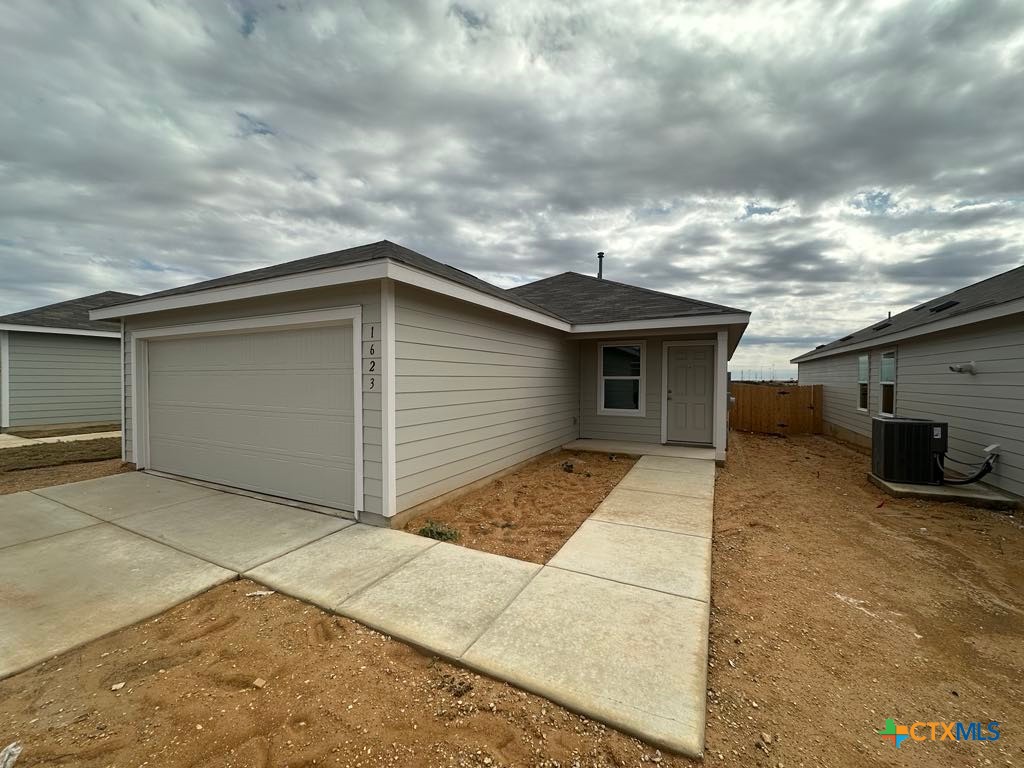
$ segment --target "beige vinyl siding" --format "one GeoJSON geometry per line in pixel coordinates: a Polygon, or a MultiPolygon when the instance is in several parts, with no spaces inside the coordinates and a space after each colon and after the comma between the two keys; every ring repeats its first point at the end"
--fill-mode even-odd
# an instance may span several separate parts
{"type": "Polygon", "coordinates": [[[581,417],[580,438],[635,441],[651,443],[661,443],[663,341],[715,341],[715,335],[704,334],[685,336],[633,336],[626,338],[585,340],[580,342],[580,364],[579,368],[581,417]],[[598,414],[598,345],[602,343],[630,342],[645,341],[645,358],[644,369],[645,413],[644,417],[598,414]]]}
{"type": "Polygon", "coordinates": [[[1024,495],[1024,318],[1017,316],[941,332],[871,349],[870,413],[856,411],[857,351],[799,364],[800,384],[824,384],[824,421],[871,438],[871,416],[878,414],[880,402],[879,378],[881,354],[892,349],[896,352],[895,412],[896,416],[944,421],[949,425],[948,467],[965,472],[983,460],[983,449],[994,442],[1000,444],[1000,460],[984,482],[1019,495],[1024,495]],[[975,361],[977,375],[951,373],[950,364],[975,361]]]}
{"type": "Polygon", "coordinates": [[[406,509],[559,446],[577,437],[578,399],[576,345],[559,332],[475,306],[397,284],[395,328],[396,474],[397,511],[406,509]]]}
{"type": "MultiPolygon", "coordinates": [[[[131,429],[133,386],[131,378],[132,331],[142,329],[228,319],[250,317],[356,305],[361,307],[363,325],[380,322],[380,281],[370,281],[334,287],[150,314],[126,319],[125,350],[125,401],[126,461],[134,461],[131,429]]],[[[382,514],[382,488],[380,394],[363,392],[363,433],[364,511],[382,514]]]]}
{"type": "Polygon", "coordinates": [[[118,423],[121,417],[118,360],[120,341],[115,338],[10,331],[9,337],[10,427],[53,424],[118,423]]]}

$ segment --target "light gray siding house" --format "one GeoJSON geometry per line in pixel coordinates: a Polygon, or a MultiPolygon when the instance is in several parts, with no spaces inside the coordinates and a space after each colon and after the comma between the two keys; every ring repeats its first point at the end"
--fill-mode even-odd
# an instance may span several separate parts
{"type": "Polygon", "coordinates": [[[134,298],[131,294],[110,291],[23,311],[0,317],[0,431],[24,428],[121,423],[121,336],[119,323],[89,319],[90,310],[134,298]]]}
{"type": "Polygon", "coordinates": [[[948,467],[965,472],[984,459],[983,448],[995,443],[1000,444],[1000,458],[984,482],[1014,494],[1024,495],[1024,266],[929,301],[793,359],[798,365],[800,384],[823,384],[823,421],[830,434],[866,447],[871,445],[871,418],[879,414],[949,422],[948,467]],[[951,370],[950,366],[965,366],[963,373],[951,370]]]}
{"type": "Polygon", "coordinates": [[[698,445],[722,461],[726,450],[726,364],[750,319],[748,312],[571,273],[506,290],[387,241],[371,244],[148,295],[92,313],[94,319],[124,321],[125,460],[147,469],[285,498],[379,524],[395,524],[411,509],[579,438],[698,445]]]}

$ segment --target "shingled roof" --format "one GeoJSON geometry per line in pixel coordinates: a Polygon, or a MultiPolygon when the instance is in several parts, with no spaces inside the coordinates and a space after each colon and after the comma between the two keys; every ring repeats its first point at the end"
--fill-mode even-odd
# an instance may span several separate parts
{"type": "Polygon", "coordinates": [[[746,311],[572,272],[568,272],[512,288],[509,292],[548,309],[571,323],[578,324],[741,313],[746,311]]]}
{"type": "Polygon", "coordinates": [[[588,323],[731,314],[744,311],[724,306],[569,272],[506,290],[491,284],[464,271],[440,262],[387,240],[230,275],[136,297],[122,303],[126,304],[250,283],[320,270],[387,259],[460,284],[496,298],[504,299],[522,307],[570,323],[588,323]]]}
{"type": "Polygon", "coordinates": [[[90,331],[120,332],[119,322],[102,320],[96,321],[89,319],[89,311],[135,299],[136,295],[113,291],[107,291],[74,299],[0,316],[0,325],[18,325],[90,331]]]}
{"type": "Polygon", "coordinates": [[[929,324],[1011,301],[1024,298],[1024,265],[1011,270],[943,295],[868,326],[834,341],[822,345],[791,360],[791,362],[798,362],[811,357],[823,357],[833,353],[838,353],[849,347],[877,340],[881,345],[889,335],[917,329],[922,333],[927,333],[929,324]]]}
{"type": "Polygon", "coordinates": [[[130,302],[187,294],[210,289],[233,286],[323,269],[369,262],[385,258],[461,284],[492,296],[510,301],[531,310],[555,317],[553,313],[531,302],[525,297],[517,296],[461,270],[428,257],[387,240],[377,242],[230,275],[136,297],[130,302]]]}

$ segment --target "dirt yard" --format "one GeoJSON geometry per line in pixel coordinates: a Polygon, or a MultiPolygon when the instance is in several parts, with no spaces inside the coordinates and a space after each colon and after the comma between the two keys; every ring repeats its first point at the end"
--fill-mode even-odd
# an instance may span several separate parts
{"type": "MultiPolygon", "coordinates": [[[[887,499],[864,479],[868,457],[822,438],[774,438],[734,434],[728,465],[717,480],[706,765],[734,768],[808,768],[1024,766],[1024,595],[1024,532],[1018,517],[958,506],[887,499]],[[889,716],[901,724],[956,720],[1001,722],[1003,737],[993,743],[905,743],[898,751],[875,734],[889,716]]],[[[283,596],[246,596],[260,588],[243,580],[224,585],[153,620],[104,638],[0,683],[0,746],[18,737],[27,747],[17,766],[136,766],[579,766],[698,766],[697,762],[671,756],[504,684],[474,675],[353,623],[283,596]]]]}
{"type": "Polygon", "coordinates": [[[558,551],[636,462],[636,457],[574,451],[561,451],[543,456],[508,475],[414,518],[407,523],[405,530],[416,533],[431,521],[459,531],[457,543],[467,547],[523,560],[544,564],[558,551]]]}
{"type": "Polygon", "coordinates": [[[121,451],[121,439],[116,437],[82,441],[40,444],[0,449],[0,495],[100,477],[126,471],[120,459],[121,451]]]}
{"type": "Polygon", "coordinates": [[[733,433],[727,466],[719,471],[716,485],[707,753],[708,765],[819,766],[1024,766],[1024,591],[1024,533],[1020,517],[960,506],[890,498],[865,480],[870,458],[827,438],[806,436],[785,439],[733,433]],[[1000,721],[1004,735],[998,742],[905,743],[898,751],[875,734],[889,716],[905,726],[915,721],[1000,721]]]}
{"type": "Polygon", "coordinates": [[[246,597],[262,588],[249,581],[236,581],[215,589],[157,618],[97,641],[0,683],[0,743],[21,738],[25,750],[17,766],[120,766],[280,768],[287,766],[509,766],[635,765],[659,753],[633,740],[514,688],[442,662],[351,621],[279,595],[246,597]]]}

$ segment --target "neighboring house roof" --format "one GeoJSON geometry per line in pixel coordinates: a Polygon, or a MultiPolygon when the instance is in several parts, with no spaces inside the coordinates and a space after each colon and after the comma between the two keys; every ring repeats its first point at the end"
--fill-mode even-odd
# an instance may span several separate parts
{"type": "Polygon", "coordinates": [[[527,299],[547,309],[574,324],[594,323],[739,313],[746,311],[572,272],[567,272],[509,289],[509,293],[527,299]]]}
{"type": "Polygon", "coordinates": [[[0,326],[21,326],[38,328],[67,329],[82,331],[121,332],[119,323],[107,320],[90,320],[89,311],[138,298],[132,294],[113,291],[107,291],[74,299],[0,316],[0,326]]]}
{"type": "Polygon", "coordinates": [[[530,302],[527,298],[515,296],[502,289],[461,270],[442,263],[387,240],[377,242],[208,280],[184,286],[135,297],[122,303],[131,303],[169,296],[176,296],[211,289],[238,285],[335,267],[359,264],[381,259],[389,259],[455,282],[498,298],[514,302],[528,309],[555,317],[553,313],[530,302]]]}
{"type": "MultiPolygon", "coordinates": [[[[1014,269],[935,298],[834,341],[822,345],[791,360],[795,363],[825,357],[858,348],[883,344],[903,338],[934,332],[949,327],[953,318],[959,319],[958,325],[982,320],[995,313],[987,313],[982,317],[982,310],[993,308],[1013,309],[1008,303],[1024,299],[1024,265],[1014,269]],[[967,317],[973,313],[980,315],[967,317]]],[[[1023,307],[1016,311],[1024,311],[1023,307]]]]}

